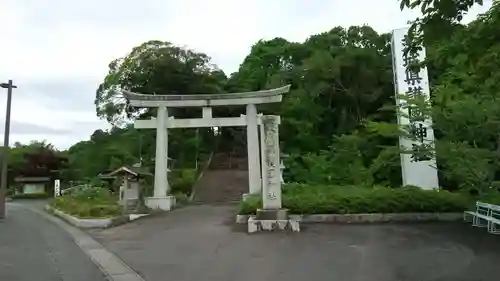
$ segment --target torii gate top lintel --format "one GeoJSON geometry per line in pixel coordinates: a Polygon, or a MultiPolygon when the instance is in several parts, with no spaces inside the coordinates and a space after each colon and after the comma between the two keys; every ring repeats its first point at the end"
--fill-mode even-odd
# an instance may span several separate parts
{"type": "Polygon", "coordinates": [[[291,85],[287,85],[282,87],[266,90],[247,92],[233,93],[211,94],[176,95],[160,95],[140,94],[124,90],[122,92],[123,96],[129,100],[131,106],[140,107],[157,107],[161,106],[170,107],[206,107],[213,106],[236,105],[256,104],[282,102],[282,95],[289,92],[291,85]]]}

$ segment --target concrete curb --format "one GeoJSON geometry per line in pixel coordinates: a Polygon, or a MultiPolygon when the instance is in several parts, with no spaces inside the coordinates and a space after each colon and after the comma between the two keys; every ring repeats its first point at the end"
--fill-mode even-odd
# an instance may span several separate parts
{"type": "MultiPolygon", "coordinates": [[[[290,219],[296,220],[305,223],[339,223],[343,224],[356,223],[374,223],[397,222],[415,222],[438,221],[459,221],[463,219],[463,213],[389,213],[385,214],[377,213],[371,214],[324,214],[302,215],[289,215],[290,219]]],[[[236,224],[246,224],[250,216],[246,215],[236,215],[236,224]]]]}
{"type": "Polygon", "coordinates": [[[40,215],[58,226],[68,232],[75,242],[90,258],[101,270],[107,277],[111,281],[146,281],[127,265],[118,257],[106,249],[98,242],[81,230],[65,222],[61,219],[50,215],[42,211],[31,208],[26,208],[40,215]]]}
{"type": "Polygon", "coordinates": [[[45,210],[64,220],[74,226],[81,228],[106,228],[114,226],[128,222],[130,220],[129,216],[123,216],[114,218],[94,219],[81,219],[68,214],[63,212],[48,205],[46,205],[45,210]]]}

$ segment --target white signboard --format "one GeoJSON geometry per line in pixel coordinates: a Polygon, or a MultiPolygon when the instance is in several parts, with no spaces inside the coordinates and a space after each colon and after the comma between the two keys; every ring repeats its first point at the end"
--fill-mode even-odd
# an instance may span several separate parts
{"type": "MultiPolygon", "coordinates": [[[[399,95],[406,95],[411,98],[421,94],[428,101],[430,94],[427,68],[421,68],[419,72],[412,71],[406,67],[413,62],[418,61],[423,61],[425,58],[425,48],[416,55],[409,54],[405,56],[403,51],[406,45],[406,37],[408,33],[408,28],[394,30],[392,33],[392,49],[394,80],[396,95],[396,104],[401,105],[407,101],[403,99],[400,99],[399,95]]],[[[403,185],[411,185],[420,187],[423,189],[431,189],[438,188],[439,185],[435,159],[416,154],[401,153],[401,161],[403,185]]],[[[432,127],[432,120],[419,121],[411,120],[413,115],[418,114],[418,109],[412,112],[411,108],[406,108],[401,110],[404,116],[398,113],[398,125],[403,126],[410,125],[416,140],[412,140],[404,137],[400,137],[399,142],[400,146],[407,150],[417,151],[423,144],[434,145],[434,133],[432,127]]]]}
{"type": "Polygon", "coordinates": [[[55,197],[60,196],[60,180],[58,179],[56,179],[54,183],[54,195],[55,197]]]}

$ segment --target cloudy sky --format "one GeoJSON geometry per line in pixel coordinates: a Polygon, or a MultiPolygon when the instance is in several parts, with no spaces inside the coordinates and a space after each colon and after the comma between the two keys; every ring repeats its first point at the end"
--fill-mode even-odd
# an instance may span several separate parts
{"type": "MultiPolygon", "coordinates": [[[[19,88],[14,91],[12,111],[11,141],[47,140],[62,150],[81,140],[87,139],[96,128],[107,128],[106,122],[97,119],[93,102],[96,88],[106,75],[109,62],[126,54],[135,46],[145,41],[153,39],[170,41],[208,54],[227,73],[235,71],[249,51],[251,45],[261,38],[269,39],[279,36],[294,41],[302,41],[310,35],[328,30],[335,26],[344,26],[368,24],[381,33],[405,26],[407,21],[418,15],[408,11],[400,12],[398,0],[273,0],[269,1],[259,0],[248,1],[238,0],[145,0],[141,1],[125,0],[88,0],[84,1],[52,0],[0,0],[0,84],[12,78],[19,88]]],[[[2,142],[5,115],[6,91],[0,88],[0,142],[2,142]]],[[[485,10],[492,4],[490,0],[485,7],[476,7],[468,17],[469,20],[485,10]]]]}

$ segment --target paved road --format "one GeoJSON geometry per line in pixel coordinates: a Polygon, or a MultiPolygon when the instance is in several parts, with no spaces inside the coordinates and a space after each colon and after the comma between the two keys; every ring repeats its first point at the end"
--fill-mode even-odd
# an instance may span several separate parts
{"type": "Polygon", "coordinates": [[[11,281],[67,281],[106,281],[105,277],[98,268],[78,246],[74,243],[72,239],[66,232],[39,215],[15,203],[9,203],[7,206],[8,218],[0,222],[0,280],[11,281]]]}
{"type": "Polygon", "coordinates": [[[273,233],[249,235],[236,229],[227,222],[234,219],[234,208],[222,206],[190,206],[159,217],[146,218],[115,228],[90,232],[110,250],[116,253],[130,266],[137,271],[148,281],[174,280],[179,281],[225,280],[252,281],[258,280],[289,281],[323,281],[328,280],[361,281],[499,281],[500,237],[488,234],[485,229],[478,229],[464,223],[390,224],[366,225],[309,225],[302,233],[285,235],[273,233]]]}

